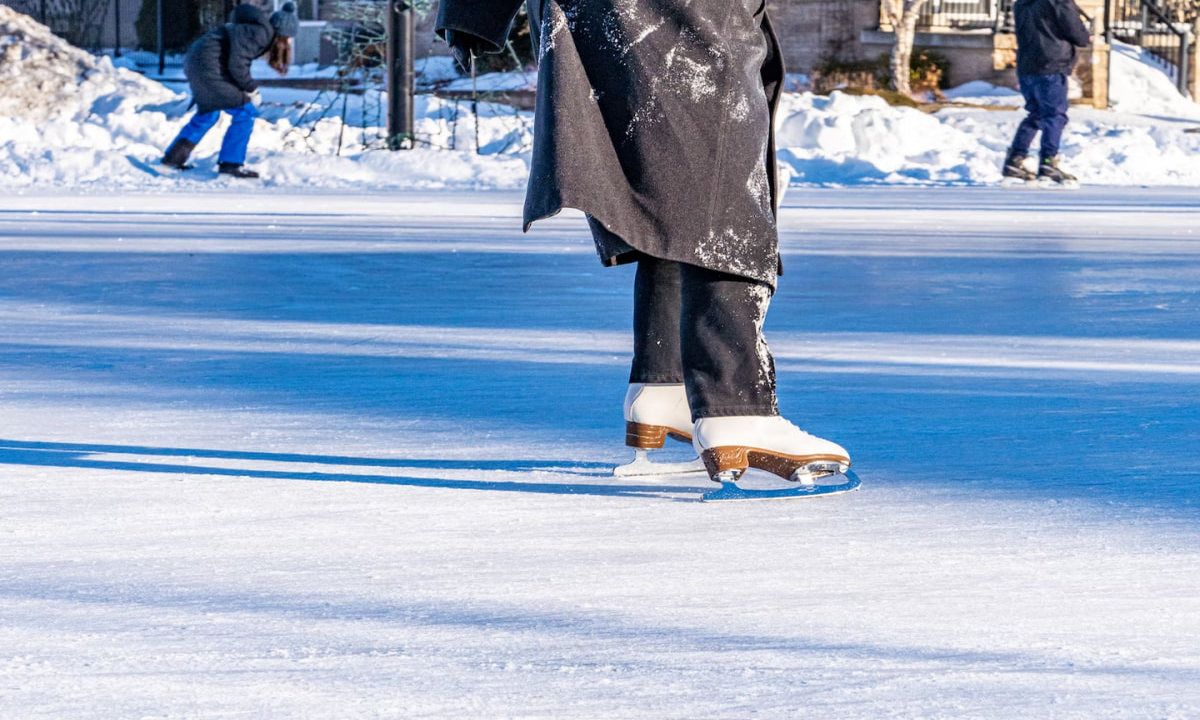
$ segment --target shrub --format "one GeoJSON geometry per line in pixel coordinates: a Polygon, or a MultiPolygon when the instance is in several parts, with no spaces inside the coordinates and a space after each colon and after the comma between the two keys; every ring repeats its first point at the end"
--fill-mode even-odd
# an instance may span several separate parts
{"type": "MultiPolygon", "coordinates": [[[[844,60],[834,57],[824,59],[814,71],[812,77],[813,91],[819,94],[827,94],[833,90],[844,88],[859,88],[875,94],[890,90],[890,55],[885,53],[872,60],[844,60]]],[[[926,48],[915,48],[910,61],[910,83],[914,91],[937,91],[945,87],[948,80],[950,65],[949,60],[942,54],[926,48]]]]}

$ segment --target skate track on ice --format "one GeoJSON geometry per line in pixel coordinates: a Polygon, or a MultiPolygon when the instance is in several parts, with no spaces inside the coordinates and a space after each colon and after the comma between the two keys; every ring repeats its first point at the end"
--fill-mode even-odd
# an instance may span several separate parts
{"type": "Polygon", "coordinates": [[[1200,717],[1200,244],[1194,191],[1086,188],[1074,194],[966,188],[817,190],[792,188],[782,218],[785,272],[768,320],[785,415],[850,449],[864,489],[850,496],[783,503],[698,504],[703,478],[615,479],[607,471],[625,458],[620,411],[627,371],[631,270],[599,267],[579,215],[567,212],[521,236],[519,194],[316,195],[220,191],[189,195],[26,194],[0,197],[0,718],[231,717],[328,718],[497,717],[597,718],[1200,717]]]}

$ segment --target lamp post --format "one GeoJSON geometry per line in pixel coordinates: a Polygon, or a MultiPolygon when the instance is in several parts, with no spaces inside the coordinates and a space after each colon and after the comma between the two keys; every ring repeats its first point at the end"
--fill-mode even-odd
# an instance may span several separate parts
{"type": "Polygon", "coordinates": [[[387,26],[387,81],[388,103],[387,138],[389,150],[410,149],[414,146],[414,118],[413,97],[415,77],[414,60],[415,28],[412,5],[404,0],[389,0],[387,26]]]}

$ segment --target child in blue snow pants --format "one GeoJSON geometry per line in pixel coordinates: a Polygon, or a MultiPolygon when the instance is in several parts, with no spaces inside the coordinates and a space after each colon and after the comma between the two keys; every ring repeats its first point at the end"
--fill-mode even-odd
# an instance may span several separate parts
{"type": "Polygon", "coordinates": [[[257,94],[258,84],[251,75],[251,65],[255,59],[266,55],[270,66],[282,75],[286,73],[291,61],[291,38],[298,34],[299,24],[295,4],[289,0],[269,16],[250,3],[236,4],[229,22],[211,30],[193,43],[185,58],[184,68],[197,110],[195,114],[164,153],[161,165],[183,170],[190,168],[187,159],[198,143],[218,120],[220,111],[230,113],[232,123],[225,135],[219,155],[218,173],[239,178],[257,178],[259,173],[243,167],[249,140],[258,111],[253,101],[257,94]]]}

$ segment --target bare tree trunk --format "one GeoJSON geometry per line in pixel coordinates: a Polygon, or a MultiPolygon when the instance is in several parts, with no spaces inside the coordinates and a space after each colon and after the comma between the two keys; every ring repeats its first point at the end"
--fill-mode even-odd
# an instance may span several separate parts
{"type": "Polygon", "coordinates": [[[884,16],[891,25],[897,39],[892,51],[890,67],[893,86],[896,91],[905,95],[911,94],[910,73],[910,63],[915,37],[916,27],[920,11],[927,0],[886,0],[883,6],[884,16]]]}

